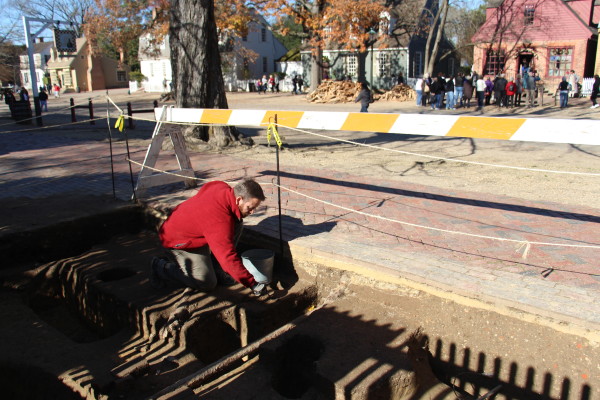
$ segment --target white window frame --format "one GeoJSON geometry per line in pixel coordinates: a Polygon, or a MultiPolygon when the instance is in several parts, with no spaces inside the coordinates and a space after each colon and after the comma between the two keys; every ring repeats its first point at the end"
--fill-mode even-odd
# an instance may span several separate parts
{"type": "Polygon", "coordinates": [[[419,77],[423,75],[423,53],[420,51],[416,51],[414,56],[413,69],[413,73],[414,77],[419,77]]]}
{"type": "Polygon", "coordinates": [[[377,66],[378,76],[381,77],[391,76],[391,56],[390,52],[386,51],[379,51],[376,58],[377,62],[377,66]]]}
{"type": "Polygon", "coordinates": [[[358,59],[357,55],[353,54],[347,54],[344,58],[344,67],[345,75],[347,75],[353,78],[357,77],[358,63],[358,59]]]}

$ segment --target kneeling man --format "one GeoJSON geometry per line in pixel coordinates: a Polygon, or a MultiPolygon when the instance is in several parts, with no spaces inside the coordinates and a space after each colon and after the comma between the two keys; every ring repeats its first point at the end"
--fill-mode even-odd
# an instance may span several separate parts
{"type": "Polygon", "coordinates": [[[257,283],[251,273],[245,268],[235,247],[241,235],[243,226],[243,218],[253,213],[265,198],[262,188],[255,180],[247,179],[232,188],[225,182],[215,181],[203,185],[196,195],[177,206],[159,230],[159,236],[163,246],[172,254],[177,263],[154,257],[151,264],[151,282],[154,287],[163,287],[166,280],[174,280],[201,291],[210,291],[217,286],[217,273],[211,259],[211,251],[224,271],[239,283],[253,290],[254,294],[261,295],[265,289],[265,284],[257,283]]]}

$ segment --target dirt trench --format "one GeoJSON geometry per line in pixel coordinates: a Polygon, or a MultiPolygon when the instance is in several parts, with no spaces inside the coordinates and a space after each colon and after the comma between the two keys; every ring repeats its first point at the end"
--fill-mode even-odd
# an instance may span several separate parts
{"type": "MultiPolygon", "coordinates": [[[[276,262],[276,280],[268,296],[256,299],[242,286],[220,287],[209,295],[174,286],[156,291],[148,281],[149,259],[161,251],[152,228],[157,221],[147,210],[126,206],[105,213],[5,235],[8,243],[21,243],[23,237],[45,243],[35,253],[14,247],[8,268],[1,269],[1,317],[6,323],[0,328],[2,387],[7,398],[39,398],[39,392],[51,398],[119,399],[165,398],[264,399],[440,399],[475,398],[498,391],[497,399],[565,398],[590,399],[595,388],[551,373],[552,354],[547,362],[512,353],[537,335],[536,347],[544,349],[543,340],[549,337],[566,349],[576,339],[517,320],[443,300],[414,289],[375,281],[366,276],[291,255],[289,249],[276,262]]],[[[278,250],[273,240],[248,232],[242,239],[246,248],[264,247],[278,250]]],[[[591,344],[583,343],[587,358],[598,352],[591,344]]]]}

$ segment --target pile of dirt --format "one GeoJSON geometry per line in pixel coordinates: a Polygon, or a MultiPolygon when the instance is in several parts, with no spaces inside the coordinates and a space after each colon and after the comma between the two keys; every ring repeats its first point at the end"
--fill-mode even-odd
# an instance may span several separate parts
{"type": "Polygon", "coordinates": [[[415,98],[415,91],[409,86],[405,84],[400,84],[395,86],[389,91],[385,92],[379,96],[374,96],[375,100],[394,101],[401,101],[399,102],[414,100],[415,98]]]}
{"type": "Polygon", "coordinates": [[[306,98],[309,102],[316,103],[344,103],[353,102],[360,90],[360,83],[348,81],[336,81],[326,80],[321,83],[317,89],[306,96],[306,98]]]}

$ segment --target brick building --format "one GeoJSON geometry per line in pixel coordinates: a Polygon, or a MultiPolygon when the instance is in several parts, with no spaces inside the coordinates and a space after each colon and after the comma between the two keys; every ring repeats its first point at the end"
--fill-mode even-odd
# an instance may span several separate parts
{"type": "Polygon", "coordinates": [[[536,71],[548,88],[556,85],[568,71],[573,70],[581,77],[591,77],[595,72],[598,33],[597,24],[600,17],[600,6],[595,5],[593,0],[505,0],[486,10],[486,21],[471,39],[475,45],[473,69],[486,75],[495,75],[503,71],[510,78],[520,71],[521,66],[527,65],[536,71]]]}

